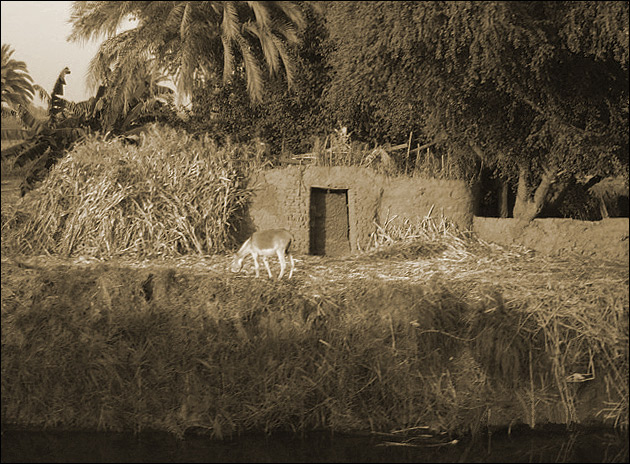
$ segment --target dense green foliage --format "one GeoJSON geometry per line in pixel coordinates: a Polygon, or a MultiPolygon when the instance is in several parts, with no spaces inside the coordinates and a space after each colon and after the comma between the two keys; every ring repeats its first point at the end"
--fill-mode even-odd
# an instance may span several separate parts
{"type": "Polygon", "coordinates": [[[444,130],[453,142],[460,141],[463,147],[475,142],[492,153],[505,150],[526,156],[538,145],[543,149],[544,132],[570,130],[564,126],[606,134],[620,128],[627,91],[627,5],[617,2],[560,3],[556,2],[331,2],[326,13],[327,26],[334,49],[327,59],[335,75],[327,92],[329,100],[339,116],[356,126],[356,134],[381,140],[395,133],[398,142],[414,128],[435,139],[444,130]],[[574,44],[584,29],[597,35],[598,55],[594,58],[594,39],[585,50],[574,44]],[[577,14],[599,15],[592,24],[574,23],[577,14]],[[533,131],[525,129],[542,117],[533,131]],[[415,126],[403,122],[416,119],[415,126]]]}
{"type": "Polygon", "coordinates": [[[328,58],[334,76],[326,93],[331,110],[361,136],[382,140],[395,135],[399,142],[412,129],[428,140],[440,141],[440,147],[464,163],[470,175],[479,162],[499,170],[503,177],[519,181],[518,205],[525,214],[525,204],[535,202],[537,207],[526,213],[538,214],[551,184],[579,175],[611,175],[628,167],[628,3],[622,2],[331,2],[326,12],[327,26],[334,50],[328,58]]]}
{"type": "Polygon", "coordinates": [[[147,105],[141,94],[166,72],[193,101],[188,118],[178,119],[173,112],[162,120],[223,140],[264,142],[267,161],[276,162],[281,154],[317,152],[332,131],[345,126],[355,141],[366,145],[411,143],[408,150],[375,154],[365,148],[360,160],[381,156],[404,173],[410,167],[439,160],[442,173],[476,182],[482,169],[492,172],[516,193],[512,215],[528,221],[544,212],[546,204],[556,202],[567,188],[582,186],[590,176],[627,175],[629,156],[628,2],[279,2],[184,2],[74,2],[72,40],[108,37],[91,64],[91,76],[106,92],[89,114],[101,113],[102,131],[124,123],[147,105]],[[117,31],[127,18],[134,21],[132,29],[117,31]],[[263,80],[263,66],[265,62],[270,77],[263,80]]]}
{"type": "Polygon", "coordinates": [[[39,93],[48,100],[48,107],[46,117],[42,119],[34,117],[29,108],[21,106],[17,114],[28,129],[23,141],[2,151],[2,161],[11,162],[14,168],[22,168],[26,173],[22,181],[21,190],[22,195],[45,177],[50,169],[78,139],[87,134],[89,127],[83,116],[75,113],[68,101],[63,98],[66,75],[71,72],[66,66],[60,73],[49,96],[42,88],[39,93]]]}
{"type": "MultiPolygon", "coordinates": [[[[622,2],[325,2],[320,14],[310,15],[300,50],[297,83],[291,95],[269,83],[262,106],[249,104],[243,83],[226,88],[200,89],[194,101],[193,114],[215,133],[261,138],[271,146],[271,151],[306,152],[306,143],[316,144],[316,137],[345,125],[355,140],[380,144],[406,143],[410,135],[416,146],[431,143],[435,152],[446,157],[451,175],[475,180],[481,166],[492,169],[517,192],[515,216],[531,219],[543,211],[545,203],[564,197],[563,192],[585,176],[618,175],[628,169],[628,5],[622,2]]],[[[397,159],[410,153],[393,154],[392,162],[402,165],[431,158],[430,153],[411,152],[411,159],[397,159]]]]}
{"type": "Polygon", "coordinates": [[[420,9],[428,6],[408,4],[411,2],[329,2],[326,12],[326,26],[329,33],[329,53],[327,59],[334,77],[326,90],[327,106],[339,120],[348,125],[357,138],[380,142],[403,143],[411,131],[421,136],[424,122],[422,82],[430,77],[422,65],[423,57],[411,42],[418,33],[413,23],[409,23],[410,8],[420,9]]]}
{"type": "MultiPolygon", "coordinates": [[[[176,120],[173,102],[173,90],[160,84],[162,76],[157,75],[145,62],[143,66],[138,65],[137,74],[125,88],[101,85],[96,95],[85,101],[75,103],[64,98],[65,76],[71,72],[67,67],[62,70],[50,94],[36,85],[40,97],[49,105],[44,115],[37,116],[38,108],[20,106],[18,113],[23,125],[28,128],[20,133],[21,142],[2,151],[3,165],[9,165],[12,172],[24,171],[21,189],[22,195],[34,188],[47,176],[51,167],[71,149],[76,142],[90,134],[98,132],[108,137],[125,136],[127,141],[135,142],[139,132],[144,130],[144,125],[150,122],[161,121],[172,121],[176,120]]],[[[7,135],[3,127],[3,137],[7,135]]]]}
{"type": "Polygon", "coordinates": [[[221,138],[229,136],[234,140],[246,141],[255,138],[265,141],[274,159],[282,151],[294,154],[307,152],[313,145],[314,137],[319,136],[323,138],[333,123],[321,103],[322,92],[329,79],[324,59],[324,45],[325,31],[321,15],[311,9],[305,9],[306,27],[300,34],[300,46],[290,52],[291,59],[295,64],[295,77],[290,89],[282,75],[269,80],[260,103],[252,102],[247,93],[244,73],[237,73],[231,83],[227,85],[199,85],[193,93],[192,108],[193,120],[188,125],[193,131],[208,131],[221,138]]]}

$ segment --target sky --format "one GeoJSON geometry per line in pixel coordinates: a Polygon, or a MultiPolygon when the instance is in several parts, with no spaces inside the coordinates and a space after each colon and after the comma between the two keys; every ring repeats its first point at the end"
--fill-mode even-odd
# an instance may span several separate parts
{"type": "Polygon", "coordinates": [[[87,42],[83,44],[78,42],[69,42],[65,39],[70,35],[71,27],[68,23],[72,1],[1,1],[1,28],[0,32],[2,44],[9,44],[14,51],[12,59],[25,62],[32,80],[50,93],[60,72],[67,66],[71,72],[66,78],[64,93],[66,99],[77,102],[85,100],[95,94],[88,91],[85,77],[89,62],[96,53],[100,44],[95,42],[87,42]]]}

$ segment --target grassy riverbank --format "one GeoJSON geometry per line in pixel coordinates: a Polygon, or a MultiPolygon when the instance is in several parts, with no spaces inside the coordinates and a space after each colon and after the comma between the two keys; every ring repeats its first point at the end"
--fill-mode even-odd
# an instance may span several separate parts
{"type": "Polygon", "coordinates": [[[387,431],[421,427],[454,433],[476,432],[486,427],[545,423],[598,422],[625,428],[628,422],[628,267],[570,258],[561,261],[472,243],[462,244],[459,254],[411,246],[345,260],[307,256],[300,258],[294,280],[281,282],[226,274],[227,256],[141,262],[28,259],[28,267],[2,257],[2,421],[26,426],[110,430],[160,429],[180,435],[193,429],[217,437],[251,431],[332,429],[338,431],[387,431]]]}

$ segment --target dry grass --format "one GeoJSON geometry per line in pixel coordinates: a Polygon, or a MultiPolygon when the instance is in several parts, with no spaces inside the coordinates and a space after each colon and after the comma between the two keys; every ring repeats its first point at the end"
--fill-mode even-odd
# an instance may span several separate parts
{"type": "Polygon", "coordinates": [[[459,165],[459,161],[445,154],[434,145],[425,145],[423,149],[419,143],[413,142],[413,133],[409,138],[405,147],[398,146],[394,147],[377,145],[372,148],[367,144],[352,140],[352,134],[344,127],[333,131],[322,141],[317,137],[310,153],[296,157],[320,166],[355,166],[369,168],[382,174],[393,175],[405,175],[432,178],[454,179],[463,178],[465,168],[459,165]]]}
{"type": "Polygon", "coordinates": [[[15,214],[2,218],[3,249],[32,254],[48,253],[69,256],[75,255],[106,256],[165,256],[190,253],[205,254],[223,251],[233,246],[232,233],[249,192],[242,185],[250,167],[241,160],[249,158],[240,146],[219,147],[208,137],[199,140],[165,127],[153,126],[143,138],[139,146],[129,146],[118,140],[105,142],[96,136],[79,145],[53,168],[41,187],[28,194],[17,203],[15,214]]]}
{"type": "MultiPolygon", "coordinates": [[[[469,238],[456,240],[450,246],[417,248],[417,224],[408,250],[389,254],[383,246],[362,255],[345,258],[299,256],[293,280],[255,279],[251,265],[241,275],[228,274],[229,256],[167,258],[143,261],[119,258],[114,260],[21,257],[36,269],[18,267],[5,257],[2,264],[3,420],[31,425],[97,428],[104,431],[155,428],[179,434],[192,430],[219,437],[247,431],[309,430],[324,428],[340,431],[387,431],[423,427],[430,431],[475,432],[497,423],[523,422],[532,426],[549,421],[570,423],[585,421],[580,392],[592,384],[605,400],[589,406],[605,424],[628,427],[628,271],[624,265],[587,260],[574,256],[561,259],[538,256],[526,250],[501,248],[469,238]]],[[[425,220],[425,230],[440,231],[441,237],[458,231],[436,221],[430,226],[425,220]]],[[[382,237],[395,235],[393,225],[378,232],[382,237]]]]}

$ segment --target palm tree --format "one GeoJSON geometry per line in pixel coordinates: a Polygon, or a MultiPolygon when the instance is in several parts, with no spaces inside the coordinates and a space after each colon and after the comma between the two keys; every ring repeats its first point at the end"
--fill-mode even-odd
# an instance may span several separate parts
{"type": "Polygon", "coordinates": [[[17,115],[21,107],[27,108],[34,96],[35,90],[25,62],[16,60],[12,58],[14,51],[9,44],[2,44],[1,49],[1,96],[2,116],[17,115]]]}
{"type": "Polygon", "coordinates": [[[72,32],[69,39],[76,41],[107,37],[91,62],[89,71],[91,84],[95,87],[106,80],[111,85],[124,87],[129,84],[139,62],[152,60],[157,68],[173,77],[179,90],[190,97],[195,81],[211,81],[222,75],[223,82],[229,81],[241,66],[246,78],[249,95],[253,101],[261,101],[263,93],[263,71],[261,62],[265,61],[270,75],[279,73],[282,67],[290,88],[294,75],[294,64],[289,52],[289,47],[298,43],[298,31],[305,26],[304,14],[296,2],[186,1],[121,2],[115,1],[75,1],[71,16],[72,32]],[[121,27],[129,18],[137,23],[136,27],[120,32],[121,27]]]}

